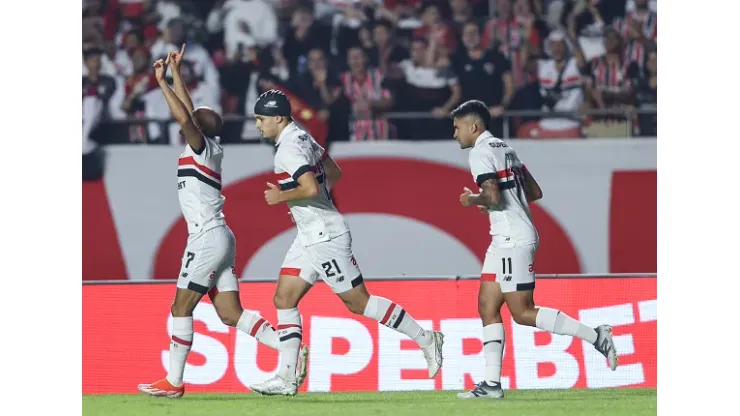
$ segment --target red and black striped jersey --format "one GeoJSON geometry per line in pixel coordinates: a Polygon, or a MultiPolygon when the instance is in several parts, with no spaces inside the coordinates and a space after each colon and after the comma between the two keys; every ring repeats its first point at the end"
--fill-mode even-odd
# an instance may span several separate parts
{"type": "Polygon", "coordinates": [[[222,211],[225,199],[221,192],[222,186],[221,178],[223,149],[214,139],[204,138],[204,149],[198,154],[187,143],[184,151],[180,156],[178,163],[178,194],[181,210],[188,226],[188,232],[191,234],[210,229],[225,224],[225,219],[222,211]]]}
{"type": "Polygon", "coordinates": [[[317,196],[307,199],[287,202],[298,230],[298,240],[305,246],[328,240],[349,232],[349,227],[342,215],[336,209],[330,195],[322,161],[328,156],[323,147],[318,144],[310,134],[298,127],[295,123],[291,123],[281,133],[276,141],[277,149],[274,160],[274,170],[281,190],[286,191],[298,187],[298,177],[310,172],[315,176],[319,186],[319,192],[317,196]]]}
{"type": "Polygon", "coordinates": [[[524,186],[526,180],[524,174],[526,168],[522,163],[513,149],[504,141],[493,136],[490,132],[486,131],[478,137],[469,154],[469,164],[473,178],[479,187],[489,179],[497,182],[501,195],[499,204],[489,207],[490,233],[494,238],[495,242],[499,236],[512,243],[526,244],[538,243],[538,234],[533,222],[526,197],[524,186]]]}

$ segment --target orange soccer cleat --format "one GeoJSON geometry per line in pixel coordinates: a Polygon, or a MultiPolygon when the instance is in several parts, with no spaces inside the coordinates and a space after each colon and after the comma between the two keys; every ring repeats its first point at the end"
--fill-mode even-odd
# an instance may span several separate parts
{"type": "Polygon", "coordinates": [[[183,396],[185,390],[183,384],[179,387],[173,386],[166,378],[151,384],[138,384],[138,390],[153,397],[179,398],[183,396]]]}

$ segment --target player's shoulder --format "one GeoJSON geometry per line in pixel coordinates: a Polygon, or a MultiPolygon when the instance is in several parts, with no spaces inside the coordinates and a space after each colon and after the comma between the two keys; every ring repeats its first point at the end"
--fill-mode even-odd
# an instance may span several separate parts
{"type": "Polygon", "coordinates": [[[472,150],[477,153],[489,153],[492,151],[505,151],[511,148],[510,147],[509,144],[504,140],[489,134],[488,136],[478,140],[472,150]]]}
{"type": "Polygon", "coordinates": [[[220,143],[220,137],[216,137],[212,138],[204,136],[204,140],[206,145],[210,148],[215,151],[222,152],[223,148],[221,144],[220,143]]]}

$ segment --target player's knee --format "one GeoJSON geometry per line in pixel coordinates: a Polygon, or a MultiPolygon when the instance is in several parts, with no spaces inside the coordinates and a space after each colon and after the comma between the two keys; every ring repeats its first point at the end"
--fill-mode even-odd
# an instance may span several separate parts
{"type": "Polygon", "coordinates": [[[219,316],[223,324],[230,327],[236,327],[237,324],[241,316],[241,314],[236,312],[228,312],[230,313],[226,313],[219,315],[219,316]]]}
{"type": "Polygon", "coordinates": [[[486,322],[499,322],[501,318],[500,315],[500,311],[496,307],[496,302],[488,298],[479,295],[478,302],[478,312],[480,317],[486,322]]]}
{"type": "Polygon", "coordinates": [[[517,324],[527,326],[535,326],[536,309],[532,308],[533,309],[525,308],[509,308],[511,313],[512,317],[517,324]]]}
{"type": "Polygon", "coordinates": [[[525,321],[526,319],[523,312],[521,311],[511,311],[512,317],[515,322],[520,325],[525,325],[525,321]]]}
{"type": "Polygon", "coordinates": [[[173,317],[184,317],[191,316],[194,308],[189,305],[182,302],[174,302],[171,306],[171,313],[173,317]]]}
{"type": "Polygon", "coordinates": [[[366,306],[366,301],[364,302],[359,299],[353,299],[351,300],[344,300],[344,302],[349,311],[355,314],[361,315],[364,313],[366,306]]]}
{"type": "Polygon", "coordinates": [[[282,293],[276,292],[273,299],[274,305],[277,309],[291,309],[297,307],[297,302],[295,299],[295,297],[288,293],[282,293]]]}

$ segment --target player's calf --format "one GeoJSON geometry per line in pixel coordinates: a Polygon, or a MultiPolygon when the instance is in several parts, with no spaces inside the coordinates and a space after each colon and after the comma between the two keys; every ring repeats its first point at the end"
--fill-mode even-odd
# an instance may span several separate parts
{"type": "Polygon", "coordinates": [[[385,298],[370,295],[363,283],[339,295],[351,312],[360,314],[375,320],[389,328],[393,329],[406,335],[416,341],[423,352],[428,365],[430,379],[435,377],[441,368],[443,361],[442,353],[443,335],[438,332],[424,330],[406,311],[403,307],[385,298]]]}
{"type": "Polygon", "coordinates": [[[592,328],[578,321],[561,311],[545,307],[535,307],[534,304],[532,291],[514,292],[505,294],[506,301],[513,318],[518,324],[534,327],[555,334],[572,336],[588,342],[592,345],[607,358],[610,368],[614,371],[619,363],[611,332],[611,328],[607,325],[602,325],[597,328],[592,328]]]}
{"type": "Polygon", "coordinates": [[[231,327],[235,327],[241,331],[253,337],[258,341],[274,349],[279,349],[279,342],[277,338],[277,334],[270,322],[258,314],[243,309],[239,298],[238,291],[227,291],[215,293],[210,292],[212,302],[222,322],[226,325],[231,327]]]}
{"type": "Polygon", "coordinates": [[[311,287],[307,282],[295,276],[280,275],[274,298],[274,304],[277,310],[278,321],[277,334],[279,344],[281,366],[279,374],[284,380],[290,382],[296,380],[296,373],[302,340],[302,323],[300,314],[297,306],[300,300],[311,287]]]}
{"type": "Polygon", "coordinates": [[[169,366],[166,378],[150,384],[139,384],[138,389],[142,392],[151,396],[176,398],[184,395],[183,379],[185,363],[193,342],[193,320],[192,313],[203,294],[189,289],[178,288],[171,309],[171,313],[173,317],[172,332],[169,351],[169,366]]]}

